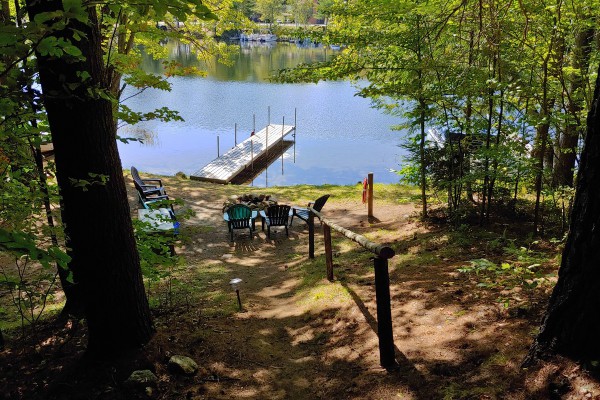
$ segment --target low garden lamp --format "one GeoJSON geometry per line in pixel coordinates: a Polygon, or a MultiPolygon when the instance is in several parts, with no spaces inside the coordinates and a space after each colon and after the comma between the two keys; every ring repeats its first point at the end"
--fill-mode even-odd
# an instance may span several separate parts
{"type": "Polygon", "coordinates": [[[230,281],[230,284],[234,291],[236,292],[239,310],[240,311],[242,311],[242,306],[239,291],[239,287],[242,281],[243,280],[239,278],[235,278],[230,281]]]}

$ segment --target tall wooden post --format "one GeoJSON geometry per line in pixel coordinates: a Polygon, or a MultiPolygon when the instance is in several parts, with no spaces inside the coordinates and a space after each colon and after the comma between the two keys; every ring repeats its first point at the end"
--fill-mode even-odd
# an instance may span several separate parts
{"type": "Polygon", "coordinates": [[[325,250],[326,260],[327,274],[327,278],[330,282],[334,280],[333,268],[332,251],[331,230],[328,224],[323,224],[323,230],[325,250]]]}
{"type": "Polygon", "coordinates": [[[371,172],[372,173],[368,173],[368,218],[371,219],[373,218],[373,173],[371,172]]]}
{"type": "Polygon", "coordinates": [[[395,356],[395,349],[393,337],[391,310],[391,300],[389,287],[390,283],[388,267],[388,260],[379,256],[374,258],[375,281],[377,312],[377,318],[380,358],[380,365],[385,368],[390,368],[396,365],[395,356]]]}
{"type": "Polygon", "coordinates": [[[314,253],[314,215],[310,210],[309,213],[308,223],[309,231],[309,258],[313,259],[315,258],[314,253]]]}

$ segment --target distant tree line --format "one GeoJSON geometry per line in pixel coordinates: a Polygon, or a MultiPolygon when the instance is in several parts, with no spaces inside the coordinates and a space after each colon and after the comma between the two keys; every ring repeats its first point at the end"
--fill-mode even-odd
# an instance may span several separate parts
{"type": "Polygon", "coordinates": [[[306,24],[310,22],[317,23],[324,23],[329,15],[329,11],[334,1],[330,0],[315,1],[313,0],[243,0],[236,6],[250,19],[256,22],[279,23],[285,23],[306,24]]]}

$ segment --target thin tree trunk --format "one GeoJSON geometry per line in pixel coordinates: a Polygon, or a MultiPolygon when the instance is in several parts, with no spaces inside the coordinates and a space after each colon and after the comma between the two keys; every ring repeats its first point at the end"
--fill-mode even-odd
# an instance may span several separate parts
{"type": "Polygon", "coordinates": [[[425,129],[426,107],[427,107],[423,97],[423,92],[424,88],[423,81],[422,58],[421,40],[420,35],[421,30],[420,21],[420,16],[417,16],[417,34],[419,35],[419,39],[417,45],[418,74],[419,96],[419,108],[420,112],[419,116],[420,128],[420,143],[419,147],[420,155],[421,185],[422,215],[422,219],[427,218],[428,211],[427,209],[426,186],[426,176],[425,153],[425,142],[426,134],[425,129]]]}
{"type": "MultiPolygon", "coordinates": [[[[491,179],[488,190],[488,204],[486,214],[486,220],[489,220],[490,214],[490,205],[492,200],[495,184],[497,178],[498,172],[498,153],[494,157],[492,168],[493,173],[492,174],[491,179]]],[[[500,90],[500,103],[498,119],[498,123],[497,134],[495,142],[495,148],[496,152],[499,150],[499,146],[501,138],[504,108],[504,90],[500,90]]],[[[501,76],[499,71],[499,77],[501,76]]]]}
{"type": "Polygon", "coordinates": [[[536,137],[536,143],[534,151],[534,155],[537,160],[537,168],[535,179],[535,189],[536,197],[534,213],[534,226],[533,230],[537,235],[540,219],[540,203],[543,184],[544,162],[549,130],[549,109],[550,109],[548,97],[548,58],[544,61],[543,69],[542,92],[542,100],[541,104],[540,117],[543,121],[537,128],[536,137]]]}
{"type": "MultiPolygon", "coordinates": [[[[90,95],[87,89],[94,91],[108,89],[102,57],[101,40],[94,5],[88,8],[89,25],[70,18],[66,28],[53,34],[70,41],[82,51],[85,60],[73,60],[37,55],[41,83],[55,152],[56,176],[63,202],[61,212],[66,234],[70,240],[72,261],[70,267],[83,293],[86,317],[89,329],[88,352],[96,356],[107,356],[138,347],[148,341],[152,334],[150,311],[144,289],[132,225],[124,180],[116,143],[116,134],[111,102],[98,95],[90,95]],[[80,77],[81,70],[90,74],[90,80],[83,83],[80,77]],[[73,30],[83,32],[78,41],[72,39],[73,30]]],[[[29,19],[34,20],[37,14],[62,10],[62,0],[37,1],[27,0],[29,19]]]]}
{"type": "MultiPolygon", "coordinates": [[[[490,181],[489,172],[489,164],[490,162],[489,155],[491,143],[491,134],[493,122],[494,100],[494,88],[488,90],[488,116],[485,145],[484,172],[484,181],[481,193],[482,193],[482,196],[479,225],[483,225],[485,217],[487,194],[488,186],[490,181]]],[[[490,80],[491,79],[495,78],[496,72],[496,55],[493,56],[490,80]]]]}
{"type": "Polygon", "coordinates": [[[587,131],[584,148],[582,154],[568,238],[563,252],[558,281],[554,289],[538,335],[525,361],[525,365],[529,365],[536,359],[552,353],[560,353],[579,360],[600,360],[600,320],[597,315],[600,308],[600,235],[598,231],[600,222],[600,70],[595,88],[593,105],[587,120],[587,131]]]}
{"type": "MultiPolygon", "coordinates": [[[[83,302],[81,292],[77,290],[78,286],[73,282],[69,281],[68,274],[68,270],[56,265],[57,270],[61,284],[66,300],[65,305],[61,312],[61,316],[66,317],[72,315],[78,318],[83,317],[83,302]]],[[[31,145],[36,165],[40,187],[42,193],[47,222],[50,229],[51,241],[54,246],[58,248],[59,244],[54,230],[55,226],[51,206],[47,182],[43,164],[43,159],[40,147],[31,145]]],[[[66,247],[69,248],[69,243],[67,242],[66,247]]]]}
{"type": "MultiPolygon", "coordinates": [[[[472,138],[472,116],[473,110],[472,103],[472,99],[470,95],[468,95],[466,100],[465,119],[465,135],[467,139],[467,144],[472,138]]],[[[473,66],[474,40],[474,33],[471,29],[469,37],[469,50],[468,63],[469,69],[473,66]]],[[[471,171],[470,153],[467,148],[465,152],[463,176],[469,176],[471,171]]],[[[475,203],[471,179],[469,177],[466,182],[465,186],[467,198],[471,203],[475,203]]]]}
{"type": "Polygon", "coordinates": [[[420,112],[420,156],[421,178],[421,188],[422,210],[422,217],[423,219],[427,218],[428,211],[427,207],[426,186],[426,176],[425,153],[425,109],[426,105],[421,99],[419,102],[421,111],[420,112]]]}

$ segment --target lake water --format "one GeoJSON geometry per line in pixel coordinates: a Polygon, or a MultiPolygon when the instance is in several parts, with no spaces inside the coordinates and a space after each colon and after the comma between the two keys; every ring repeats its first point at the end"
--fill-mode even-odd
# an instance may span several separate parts
{"type": "MultiPolygon", "coordinates": [[[[401,140],[401,132],[391,130],[400,120],[370,107],[370,100],[355,96],[356,88],[346,81],[326,82],[315,84],[277,84],[269,81],[270,74],[281,68],[294,66],[299,63],[324,60],[334,52],[327,48],[299,47],[294,44],[280,43],[271,45],[241,46],[233,66],[211,63],[205,65],[208,71],[207,77],[173,77],[168,79],[172,86],[172,91],[147,90],[125,102],[133,110],[147,111],[166,106],[179,112],[186,122],[168,122],[151,121],[119,129],[119,135],[123,137],[145,137],[145,143],[118,144],[124,168],[134,166],[144,172],[168,175],[181,171],[189,175],[217,157],[217,135],[219,139],[221,154],[234,145],[234,124],[237,124],[237,142],[248,137],[253,128],[253,114],[256,119],[256,131],[267,125],[269,106],[271,124],[293,124],[295,109],[297,114],[296,146],[289,149],[283,156],[283,173],[281,160],[276,161],[253,180],[252,186],[266,186],[304,184],[353,184],[363,179],[369,171],[374,173],[376,182],[397,183],[398,177],[389,169],[398,169],[404,150],[398,146],[401,140]]],[[[185,45],[168,43],[171,57],[186,65],[199,64],[185,45]]],[[[161,73],[161,63],[146,56],[143,67],[147,71],[161,73]]],[[[126,99],[135,92],[129,87],[122,96],[126,99]]]]}

